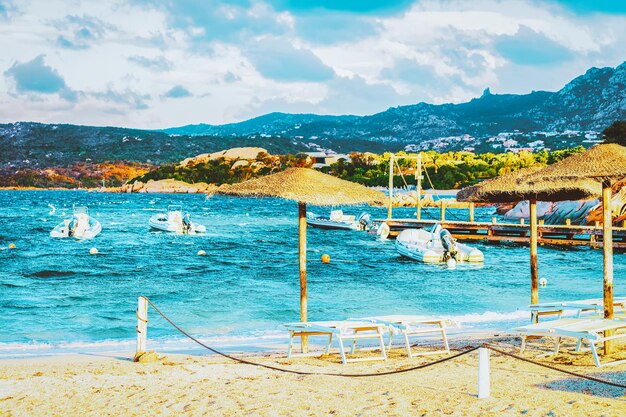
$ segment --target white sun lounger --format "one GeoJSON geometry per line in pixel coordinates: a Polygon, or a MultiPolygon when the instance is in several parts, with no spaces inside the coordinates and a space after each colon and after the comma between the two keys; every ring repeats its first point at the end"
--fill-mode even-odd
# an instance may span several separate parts
{"type": "Polygon", "coordinates": [[[368,317],[354,320],[363,320],[386,325],[388,327],[389,335],[388,349],[391,349],[393,337],[396,333],[402,335],[404,339],[404,344],[409,358],[413,358],[413,354],[409,340],[409,336],[431,334],[439,335],[442,339],[444,347],[443,349],[420,353],[419,355],[424,355],[444,353],[450,353],[446,332],[446,326],[450,321],[439,318],[411,315],[387,315],[383,316],[368,317]]]}
{"type": "Polygon", "coordinates": [[[557,354],[559,350],[561,338],[567,337],[576,338],[577,342],[576,351],[580,350],[582,342],[586,342],[589,346],[593,356],[594,361],[597,367],[622,363],[626,363],[626,360],[620,360],[607,363],[601,365],[598,355],[595,344],[603,342],[607,340],[626,339],[626,333],[616,333],[611,336],[605,337],[604,332],[608,330],[612,330],[616,332],[622,329],[626,329],[626,321],[620,320],[580,318],[560,318],[560,319],[527,325],[516,328],[515,331],[519,333],[522,339],[520,350],[520,355],[523,353],[526,346],[526,339],[530,336],[547,337],[551,337],[555,338],[555,346],[553,354],[557,354]]]}
{"type": "MultiPolygon", "coordinates": [[[[587,299],[583,300],[547,302],[529,305],[529,309],[531,310],[531,322],[537,322],[540,316],[549,315],[556,315],[560,319],[565,310],[577,310],[576,317],[581,317],[582,313],[590,311],[598,312],[602,312],[604,308],[603,301],[602,299],[587,299]]],[[[626,297],[615,297],[613,302],[618,318],[625,318],[623,312],[626,312],[626,297]]]]}
{"type": "Polygon", "coordinates": [[[381,360],[386,360],[386,353],[383,338],[383,334],[386,328],[386,325],[369,321],[343,320],[345,321],[331,321],[301,322],[285,324],[290,335],[287,357],[298,356],[293,354],[293,341],[294,337],[299,337],[321,335],[328,335],[328,340],[326,353],[329,353],[332,341],[335,336],[338,341],[340,354],[344,365],[350,362],[355,362],[381,360]],[[376,339],[380,346],[381,355],[376,357],[356,358],[347,358],[345,351],[344,340],[352,340],[352,345],[350,353],[354,353],[357,339],[376,339]]]}

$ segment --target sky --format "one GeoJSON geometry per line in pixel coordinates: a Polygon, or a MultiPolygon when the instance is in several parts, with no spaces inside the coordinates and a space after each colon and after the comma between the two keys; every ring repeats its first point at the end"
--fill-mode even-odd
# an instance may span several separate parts
{"type": "Polygon", "coordinates": [[[436,0],[231,0],[0,0],[0,124],[21,121],[118,126],[153,129],[197,123],[221,124],[240,121],[271,112],[369,115],[396,106],[424,102],[436,104],[464,102],[480,96],[487,87],[494,93],[526,94],[534,90],[556,91],[591,67],[617,66],[626,60],[626,0],[476,0],[472,1],[436,0]]]}

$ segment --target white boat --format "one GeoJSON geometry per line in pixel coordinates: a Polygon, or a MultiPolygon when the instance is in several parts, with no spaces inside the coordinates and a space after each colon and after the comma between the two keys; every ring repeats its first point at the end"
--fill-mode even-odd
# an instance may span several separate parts
{"type": "Polygon", "coordinates": [[[445,263],[451,260],[458,262],[468,262],[475,263],[484,262],[484,254],[479,250],[464,244],[458,243],[450,234],[447,230],[441,228],[441,225],[436,224],[431,232],[423,229],[407,229],[401,232],[398,236],[395,243],[397,251],[403,256],[426,263],[445,263]]]}
{"type": "Polygon", "coordinates": [[[71,219],[66,219],[60,223],[50,232],[50,236],[54,238],[65,238],[72,237],[78,239],[90,239],[98,235],[102,229],[100,222],[89,216],[87,207],[81,206],[76,206],[73,211],[73,215],[71,219]]]}
{"type": "Polygon", "coordinates": [[[324,229],[356,230],[363,230],[363,225],[360,221],[365,214],[364,212],[357,218],[352,215],[344,215],[342,210],[332,210],[329,217],[325,217],[319,216],[313,213],[307,213],[307,224],[313,227],[324,229]]]}
{"type": "Polygon", "coordinates": [[[182,206],[178,205],[169,205],[167,214],[161,213],[153,215],[149,220],[149,224],[151,228],[167,232],[183,234],[190,234],[205,233],[207,229],[203,225],[192,223],[190,214],[188,213],[183,214],[182,206]]]}
{"type": "Polygon", "coordinates": [[[362,225],[362,229],[372,235],[378,240],[385,241],[388,237],[390,233],[390,229],[389,225],[385,222],[379,222],[377,223],[371,220],[371,216],[367,213],[364,213],[359,216],[359,221],[362,225]]]}

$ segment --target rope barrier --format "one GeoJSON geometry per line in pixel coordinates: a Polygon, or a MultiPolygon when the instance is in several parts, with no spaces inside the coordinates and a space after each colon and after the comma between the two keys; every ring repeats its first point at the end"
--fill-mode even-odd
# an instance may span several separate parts
{"type": "Polygon", "coordinates": [[[331,376],[356,378],[382,376],[404,373],[433,366],[459,357],[477,350],[480,346],[473,347],[451,356],[427,363],[408,368],[377,373],[348,374],[321,372],[310,372],[293,370],[255,362],[235,357],[219,351],[207,345],[188,333],[176,324],[153,303],[147,298],[144,297],[149,304],[169,323],[182,334],[190,339],[199,345],[216,354],[236,362],[259,367],[290,374],[303,375],[331,376]]]}
{"type": "Polygon", "coordinates": [[[407,368],[376,373],[347,374],[324,372],[312,372],[292,370],[270,365],[254,362],[235,357],[217,350],[205,344],[187,332],[175,323],[152,302],[146,297],[144,297],[149,305],[171,325],[182,334],[199,345],[216,354],[236,362],[268,369],[275,371],[299,375],[306,375],[329,376],[356,378],[383,376],[410,372],[422,369],[449,361],[465,355],[475,351],[482,347],[487,348],[496,353],[532,364],[579,378],[619,388],[626,389],[626,384],[622,384],[570,371],[554,366],[536,361],[504,351],[487,343],[472,347],[453,355],[437,360],[407,368]]]}
{"type": "Polygon", "coordinates": [[[539,362],[517,355],[501,350],[488,344],[485,344],[485,347],[499,354],[516,359],[542,367],[563,373],[568,374],[568,375],[607,385],[626,389],[626,384],[621,384],[614,382],[570,371],[551,365],[539,362]]]}

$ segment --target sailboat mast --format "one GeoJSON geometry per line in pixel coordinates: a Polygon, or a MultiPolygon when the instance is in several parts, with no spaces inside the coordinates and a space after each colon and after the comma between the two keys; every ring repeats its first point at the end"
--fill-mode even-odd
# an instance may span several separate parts
{"type": "Polygon", "coordinates": [[[423,154],[419,153],[417,159],[417,167],[415,172],[417,183],[417,193],[416,212],[416,216],[417,220],[421,220],[421,194],[422,186],[421,182],[423,177],[422,174],[422,155],[423,154]]]}

